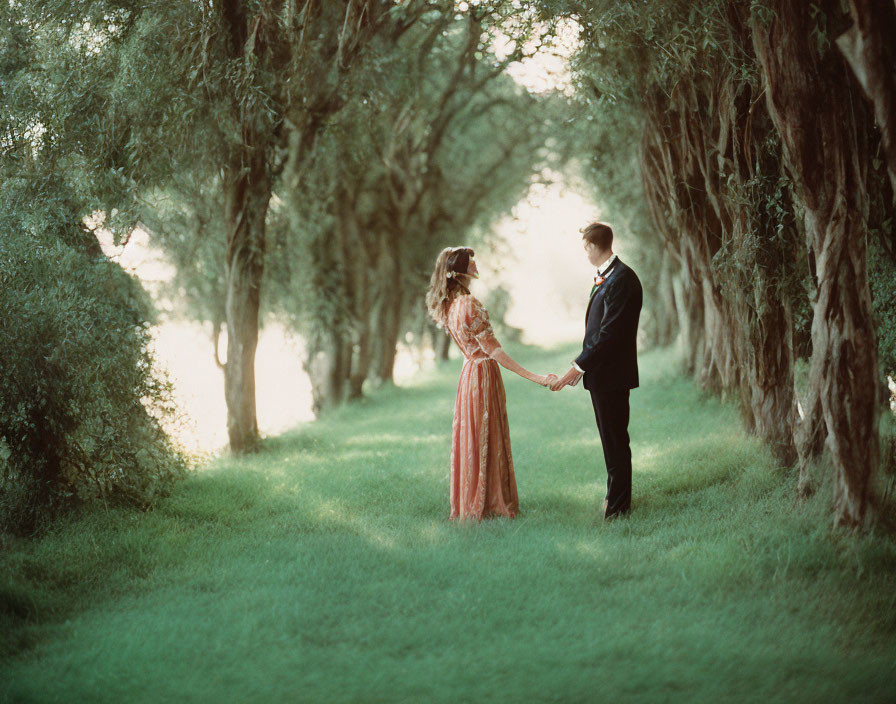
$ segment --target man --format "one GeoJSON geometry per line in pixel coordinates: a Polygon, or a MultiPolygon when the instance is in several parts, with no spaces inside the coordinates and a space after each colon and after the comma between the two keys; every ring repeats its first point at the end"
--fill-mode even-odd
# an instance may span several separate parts
{"type": "Polygon", "coordinates": [[[629,418],[629,392],[639,385],[638,377],[636,339],[642,300],[642,287],[636,274],[613,253],[613,232],[609,225],[600,222],[589,225],[583,232],[584,247],[589,260],[597,269],[586,314],[586,331],[582,350],[567,373],[550,386],[555,392],[568,385],[576,385],[584,376],[584,386],[590,392],[603,450],[608,476],[606,497],[603,505],[604,519],[610,519],[628,513],[631,502],[631,454],[628,430],[629,418]]]}

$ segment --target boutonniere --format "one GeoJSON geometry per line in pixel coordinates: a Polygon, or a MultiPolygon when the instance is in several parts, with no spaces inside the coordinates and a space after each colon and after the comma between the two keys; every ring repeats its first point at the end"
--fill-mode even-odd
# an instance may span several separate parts
{"type": "Polygon", "coordinates": [[[596,275],[594,278],[594,286],[600,287],[599,286],[601,285],[606,281],[605,277],[600,275],[596,275]]]}

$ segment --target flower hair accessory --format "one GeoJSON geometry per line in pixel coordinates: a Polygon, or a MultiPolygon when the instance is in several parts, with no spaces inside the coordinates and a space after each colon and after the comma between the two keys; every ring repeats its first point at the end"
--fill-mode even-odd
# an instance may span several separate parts
{"type": "Polygon", "coordinates": [[[454,271],[450,271],[446,273],[446,278],[451,279],[451,278],[455,278],[458,272],[454,271]]]}

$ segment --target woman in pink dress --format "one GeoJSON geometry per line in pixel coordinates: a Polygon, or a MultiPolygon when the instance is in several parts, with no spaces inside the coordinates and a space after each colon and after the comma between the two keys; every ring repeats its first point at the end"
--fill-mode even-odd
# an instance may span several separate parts
{"type": "Polygon", "coordinates": [[[541,386],[549,386],[557,376],[533,374],[514,361],[501,347],[493,334],[486,309],[469,291],[470,279],[479,277],[472,249],[459,247],[444,249],[438,258],[426,299],[428,311],[438,325],[451,335],[461,350],[465,359],[460,378],[453,422],[450,486],[450,519],[480,519],[495,516],[515,517],[520,512],[512,457],[504,388],[498,364],[541,386]]]}

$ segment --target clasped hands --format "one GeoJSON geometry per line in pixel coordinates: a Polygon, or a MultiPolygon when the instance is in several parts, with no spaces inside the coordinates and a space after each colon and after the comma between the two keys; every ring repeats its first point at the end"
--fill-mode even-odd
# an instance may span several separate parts
{"type": "Polygon", "coordinates": [[[548,374],[548,380],[553,379],[547,384],[552,391],[558,391],[567,386],[574,386],[578,384],[584,374],[578,371],[575,367],[571,367],[561,378],[554,374],[548,374]]]}
{"type": "Polygon", "coordinates": [[[571,367],[569,371],[562,377],[558,377],[558,375],[551,373],[537,378],[537,382],[541,385],[549,388],[553,391],[558,391],[566,386],[574,386],[578,384],[584,374],[576,370],[575,367],[571,367]]]}

